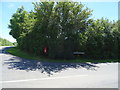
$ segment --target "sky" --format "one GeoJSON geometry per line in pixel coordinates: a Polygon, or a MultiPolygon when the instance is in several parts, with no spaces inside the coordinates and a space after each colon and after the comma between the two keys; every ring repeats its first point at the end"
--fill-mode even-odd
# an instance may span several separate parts
{"type": "MultiPolygon", "coordinates": [[[[14,13],[16,12],[17,8],[21,7],[23,5],[25,9],[25,10],[30,11],[34,9],[33,4],[32,6],[32,2],[2,2],[1,0],[0,5],[0,26],[1,24],[0,29],[0,37],[4,38],[12,42],[15,42],[15,39],[11,37],[13,36],[9,35],[10,29],[8,28],[9,22],[9,21],[14,13]]],[[[114,20],[118,20],[118,2],[82,2],[85,6],[86,7],[91,8],[89,9],[93,10],[91,19],[92,18],[95,19],[99,19],[103,17],[108,19],[112,21],[114,20]]],[[[78,1],[80,0],[76,0],[78,1]]]]}

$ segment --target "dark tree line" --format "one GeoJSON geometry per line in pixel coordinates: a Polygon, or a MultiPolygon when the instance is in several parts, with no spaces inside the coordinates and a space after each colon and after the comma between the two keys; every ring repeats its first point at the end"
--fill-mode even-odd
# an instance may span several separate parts
{"type": "Polygon", "coordinates": [[[92,14],[92,10],[88,9],[90,8],[85,8],[83,4],[76,2],[41,2],[39,3],[33,3],[34,5],[34,11],[30,11],[30,12],[25,11],[23,7],[17,9],[16,14],[15,12],[10,20],[10,24],[9,27],[11,29],[10,34],[11,35],[17,40],[18,46],[20,49],[26,51],[30,53],[34,53],[36,55],[45,55],[44,53],[44,48],[46,47],[48,48],[48,52],[46,55],[51,58],[71,59],[75,56],[73,56],[73,52],[78,51],[84,51],[85,53],[85,57],[92,58],[120,58],[120,31],[118,28],[119,21],[115,22],[116,21],[110,21],[107,19],[102,18],[95,20],[89,18],[92,14]]]}

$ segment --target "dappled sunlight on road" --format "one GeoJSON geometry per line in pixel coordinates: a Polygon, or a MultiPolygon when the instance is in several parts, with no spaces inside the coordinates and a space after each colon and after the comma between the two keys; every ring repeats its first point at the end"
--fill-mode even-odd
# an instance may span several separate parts
{"type": "Polygon", "coordinates": [[[2,82],[3,80],[2,84],[4,88],[12,88],[16,87],[17,88],[21,87],[26,88],[41,88],[48,87],[52,88],[57,87],[55,88],[62,87],[69,87],[74,88],[72,87],[87,88],[110,88],[117,88],[118,86],[118,63],[66,63],[50,62],[46,62],[35,60],[31,60],[20,58],[5,52],[1,54],[0,54],[2,57],[2,77],[3,75],[2,82]]]}
{"type": "Polygon", "coordinates": [[[47,73],[49,75],[53,75],[51,74],[55,73],[71,68],[77,69],[80,68],[84,68],[88,70],[98,70],[95,68],[98,68],[98,66],[94,64],[86,63],[63,63],[49,62],[45,62],[41,61],[43,62],[36,60],[32,60],[24,59],[17,57],[14,56],[7,60],[5,60],[4,64],[8,64],[9,65],[8,68],[11,69],[15,69],[29,71],[34,71],[38,70],[42,72],[40,73],[47,73]]]}

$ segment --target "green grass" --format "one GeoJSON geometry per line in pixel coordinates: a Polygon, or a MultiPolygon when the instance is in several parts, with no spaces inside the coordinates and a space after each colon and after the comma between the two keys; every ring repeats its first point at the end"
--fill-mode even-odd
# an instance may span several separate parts
{"type": "Polygon", "coordinates": [[[27,59],[37,60],[42,61],[56,62],[68,62],[81,63],[91,62],[92,63],[103,63],[112,62],[116,62],[120,61],[120,60],[116,59],[105,59],[103,60],[99,59],[101,60],[96,59],[98,60],[94,59],[80,59],[66,60],[60,60],[56,59],[58,60],[52,59],[51,59],[41,56],[35,56],[34,54],[30,54],[20,50],[18,48],[14,47],[15,48],[9,48],[7,51],[7,52],[16,56],[21,57],[27,59]]]}

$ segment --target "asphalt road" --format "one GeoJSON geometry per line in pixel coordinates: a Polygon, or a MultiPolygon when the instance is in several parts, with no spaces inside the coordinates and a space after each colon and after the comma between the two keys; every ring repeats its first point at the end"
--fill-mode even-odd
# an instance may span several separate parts
{"type": "Polygon", "coordinates": [[[0,77],[2,77],[0,84],[2,85],[2,88],[118,88],[118,63],[96,63],[98,64],[90,63],[62,63],[46,62],[42,62],[35,60],[29,60],[20,58],[7,53],[6,54],[5,50],[10,47],[0,47],[0,54],[1,60],[0,60],[2,71],[1,69],[0,77]]]}

